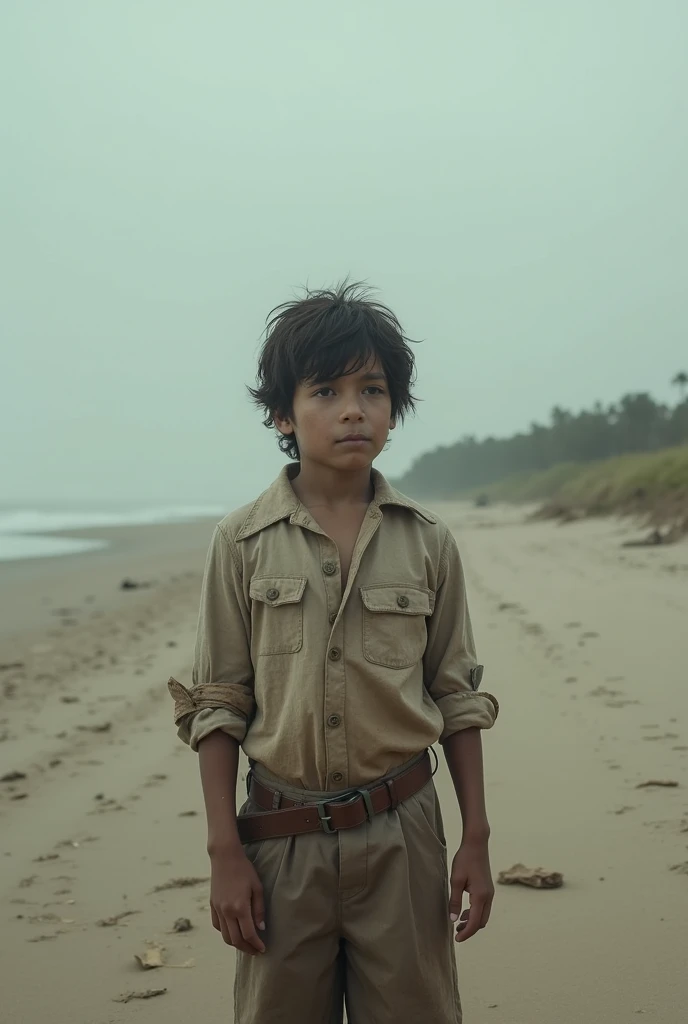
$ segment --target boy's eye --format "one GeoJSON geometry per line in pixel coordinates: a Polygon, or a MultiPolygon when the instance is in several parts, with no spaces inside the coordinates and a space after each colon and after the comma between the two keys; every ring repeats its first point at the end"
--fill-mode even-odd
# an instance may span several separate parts
{"type": "Polygon", "coordinates": [[[315,393],[314,391],[314,396],[321,396],[326,397],[330,394],[334,393],[332,388],[328,386],[320,387],[315,393]]]}
{"type": "Polygon", "coordinates": [[[382,387],[375,385],[370,385],[365,388],[365,391],[370,393],[377,394],[384,394],[384,390],[382,387]]]}

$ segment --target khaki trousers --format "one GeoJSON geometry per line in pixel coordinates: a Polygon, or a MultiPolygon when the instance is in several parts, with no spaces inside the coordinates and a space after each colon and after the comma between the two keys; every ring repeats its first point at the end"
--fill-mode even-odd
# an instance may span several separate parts
{"type": "MultiPolygon", "coordinates": [[[[342,1024],[344,1003],[350,1024],[460,1024],[462,1017],[458,990],[452,926],[449,920],[447,858],[440,808],[432,779],[417,795],[359,827],[331,835],[321,832],[248,844],[245,849],[263,884],[266,902],[265,955],[253,957],[238,952],[235,988],[235,1024],[342,1024]]],[[[309,792],[288,787],[256,764],[253,771],[259,780],[295,800],[332,799],[335,794],[309,792]]],[[[257,812],[259,808],[247,801],[240,813],[257,812]]]]}

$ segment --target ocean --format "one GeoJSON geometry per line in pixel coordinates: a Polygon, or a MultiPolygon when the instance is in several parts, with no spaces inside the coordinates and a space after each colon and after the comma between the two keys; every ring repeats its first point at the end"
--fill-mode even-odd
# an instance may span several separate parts
{"type": "Polygon", "coordinates": [[[90,530],[95,528],[180,522],[213,517],[222,517],[228,510],[218,506],[153,506],[113,510],[96,509],[0,508],[0,561],[61,556],[107,547],[107,541],[85,538],[56,536],[62,531],[90,530]]]}

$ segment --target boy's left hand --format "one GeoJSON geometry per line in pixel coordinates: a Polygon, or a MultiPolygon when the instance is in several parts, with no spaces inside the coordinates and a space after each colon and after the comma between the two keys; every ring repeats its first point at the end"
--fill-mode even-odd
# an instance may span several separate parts
{"type": "Polygon", "coordinates": [[[471,937],[487,925],[495,893],[489,859],[487,842],[474,844],[462,844],[454,858],[451,873],[451,895],[449,908],[452,921],[458,921],[456,941],[461,942],[471,937]],[[464,892],[469,893],[469,907],[462,911],[463,897],[464,892]]]}

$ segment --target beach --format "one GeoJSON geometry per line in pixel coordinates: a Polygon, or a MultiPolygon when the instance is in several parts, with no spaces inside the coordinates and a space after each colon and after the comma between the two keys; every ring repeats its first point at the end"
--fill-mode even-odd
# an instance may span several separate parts
{"type": "MultiPolygon", "coordinates": [[[[466,1024],[580,1024],[584,1022],[682,1024],[688,995],[686,908],[688,897],[688,542],[649,548],[623,546],[643,533],[633,523],[601,518],[566,524],[529,520],[524,509],[505,505],[482,509],[450,503],[433,506],[455,531],[464,561],[479,654],[486,667],[483,687],[497,697],[502,709],[495,727],[484,739],[494,875],[519,863],[563,874],[563,887],[547,890],[499,884],[488,929],[456,948],[466,1024]]],[[[214,519],[188,522],[84,529],[66,535],[108,544],[77,554],[0,563],[0,778],[0,847],[0,961],[3,966],[3,1020],[10,1024],[99,1024],[135,1020],[153,1024],[194,1018],[231,1024],[234,954],[210,925],[205,824],[196,756],[177,739],[166,682],[170,674],[188,684],[203,563],[214,519]],[[155,957],[159,946],[164,966],[145,970],[136,958],[155,957]],[[145,1000],[129,996],[165,989],[145,1000]]],[[[444,764],[437,775],[451,857],[460,840],[460,819],[444,764]]]]}

